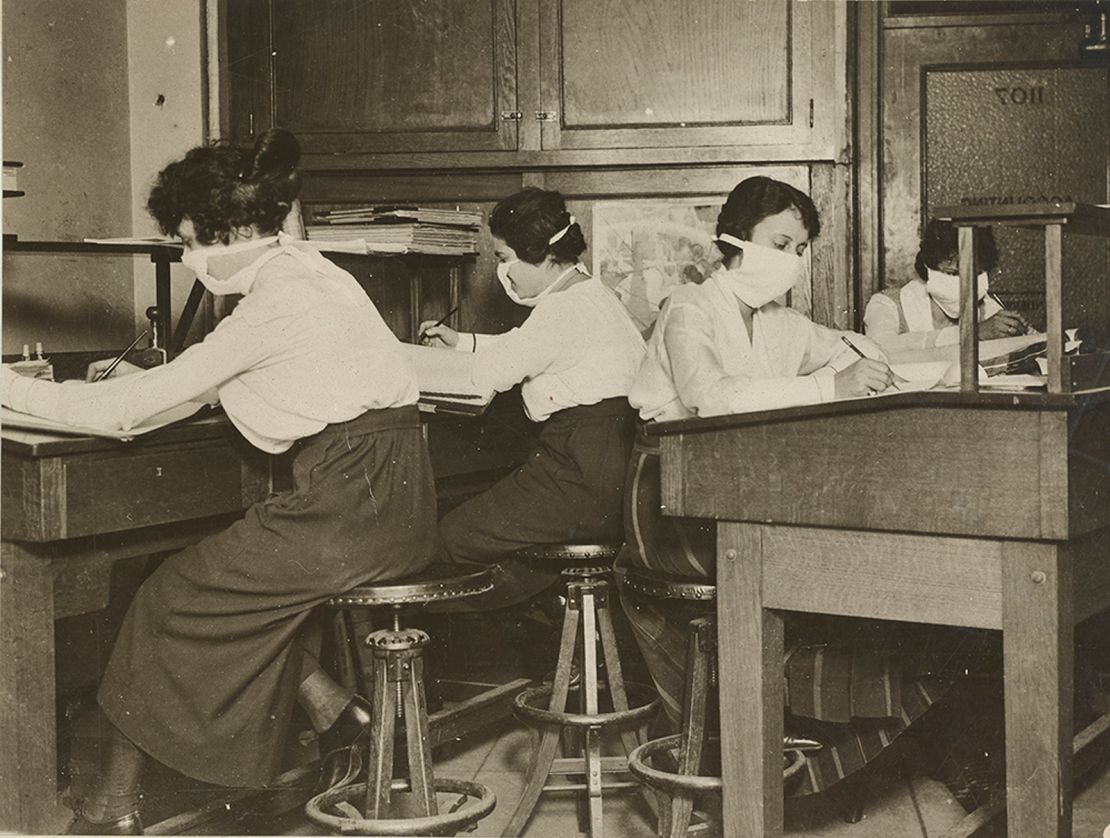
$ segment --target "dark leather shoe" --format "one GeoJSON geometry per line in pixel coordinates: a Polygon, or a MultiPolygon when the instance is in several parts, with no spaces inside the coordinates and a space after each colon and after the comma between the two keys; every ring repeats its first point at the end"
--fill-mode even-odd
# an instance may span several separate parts
{"type": "Polygon", "coordinates": [[[73,820],[66,829],[66,834],[75,835],[140,835],[144,834],[142,823],[138,812],[132,812],[115,819],[103,822],[87,820],[79,808],[73,820]]]}
{"type": "Polygon", "coordinates": [[[318,735],[318,746],[321,757],[321,773],[317,790],[322,791],[347,782],[353,782],[362,772],[364,765],[362,754],[367,746],[372,715],[371,705],[362,697],[356,694],[329,728],[318,735]]]}

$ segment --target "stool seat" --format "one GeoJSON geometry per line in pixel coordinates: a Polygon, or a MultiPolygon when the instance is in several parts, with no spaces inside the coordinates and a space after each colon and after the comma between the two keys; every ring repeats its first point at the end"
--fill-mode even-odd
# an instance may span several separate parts
{"type": "Polygon", "coordinates": [[[537,545],[519,550],[514,554],[519,558],[527,561],[569,564],[587,563],[610,565],[620,551],[622,544],[564,544],[537,545]]]}
{"type": "Polygon", "coordinates": [[[703,580],[682,578],[647,569],[635,567],[616,567],[615,573],[620,586],[634,593],[658,599],[672,599],[703,602],[714,602],[716,595],[716,588],[714,584],[703,580]]]}
{"type": "Polygon", "coordinates": [[[415,574],[391,580],[360,585],[332,598],[328,603],[335,607],[357,606],[370,607],[437,602],[466,598],[487,592],[493,588],[492,572],[488,566],[467,562],[434,562],[423,570],[415,574]]]}

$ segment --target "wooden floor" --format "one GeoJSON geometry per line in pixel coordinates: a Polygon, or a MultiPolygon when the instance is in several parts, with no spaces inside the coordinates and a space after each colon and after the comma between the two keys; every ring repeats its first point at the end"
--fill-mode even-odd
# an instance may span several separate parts
{"type": "MultiPolygon", "coordinates": [[[[312,768],[292,769],[285,775],[292,787],[281,793],[230,792],[183,777],[162,766],[153,766],[144,779],[144,821],[152,834],[243,835],[307,835],[324,834],[305,818],[302,806],[316,777],[312,768]]],[[[911,741],[903,756],[867,778],[863,819],[854,825],[843,822],[843,804],[833,795],[788,800],[786,811],[787,834],[842,838],[938,838],[965,816],[965,811],[942,783],[924,776],[911,741]]],[[[510,718],[461,740],[450,741],[435,751],[437,775],[472,780],[489,786],[497,796],[498,806],[470,835],[496,837],[507,822],[521,791],[530,752],[531,732],[510,718]]],[[[90,691],[70,698],[63,738],[63,764],[69,765],[69,780],[78,795],[91,778],[105,726],[90,691]]],[[[1073,833],[1076,838],[1101,838],[1110,824],[1110,734],[1093,746],[1092,767],[1077,784],[1073,833]]],[[[571,796],[544,794],[525,833],[528,838],[558,838],[579,833],[575,803],[571,796]]],[[[605,816],[607,836],[638,838],[653,836],[651,814],[637,794],[606,797],[605,816]]],[[[472,659],[461,653],[455,662],[464,672],[495,680],[521,674],[519,658],[503,654],[499,659],[507,671],[488,664],[495,656],[472,659]]],[[[285,764],[302,766],[315,758],[315,736],[308,729],[290,738],[285,764]]],[[[465,634],[481,646],[505,630],[501,624],[470,621],[465,634]]],[[[997,824],[981,836],[1004,836],[1002,824],[997,824]]],[[[608,742],[607,753],[617,753],[617,743],[608,742]]],[[[1110,707],[1110,690],[1102,698],[1110,707]]]]}
{"type": "MultiPolygon", "coordinates": [[[[866,783],[864,816],[856,825],[843,822],[841,805],[828,795],[788,801],[786,834],[838,838],[937,838],[965,817],[965,811],[942,784],[919,773],[911,752],[906,760],[896,761],[885,773],[872,775],[866,783]]],[[[312,771],[300,771],[300,789],[283,794],[252,795],[238,791],[228,807],[223,804],[227,791],[192,781],[158,766],[145,779],[145,819],[151,834],[325,835],[306,819],[299,804],[315,776],[312,771]],[[198,818],[206,806],[209,814],[198,818]]],[[[490,787],[498,797],[498,807],[470,835],[499,836],[521,791],[530,748],[530,732],[514,720],[506,720],[483,733],[442,747],[436,754],[436,774],[480,782],[490,787]]],[[[1101,742],[1095,767],[1078,782],[1074,814],[1074,838],[1100,838],[1110,825],[1110,742],[1101,742]]],[[[563,838],[580,833],[573,799],[566,795],[543,795],[525,834],[529,838],[563,838]]],[[[625,794],[606,799],[606,830],[611,837],[648,838],[653,835],[650,812],[638,796],[625,794]]],[[[98,734],[92,711],[75,726],[74,750],[88,754],[98,734]]],[[[311,756],[313,744],[307,733],[291,746],[290,758],[311,756]]],[[[999,822],[979,835],[1003,837],[1003,825],[999,822]]],[[[73,763],[80,773],[82,760],[79,756],[73,763]]]]}

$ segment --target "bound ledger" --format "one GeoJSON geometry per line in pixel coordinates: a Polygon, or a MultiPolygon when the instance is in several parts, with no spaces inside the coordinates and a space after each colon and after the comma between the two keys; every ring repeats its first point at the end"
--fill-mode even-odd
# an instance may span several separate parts
{"type": "Polygon", "coordinates": [[[405,344],[405,349],[415,369],[420,389],[419,408],[424,411],[476,415],[481,414],[493,399],[494,390],[478,388],[471,380],[471,368],[472,354],[448,349],[405,344]]]}

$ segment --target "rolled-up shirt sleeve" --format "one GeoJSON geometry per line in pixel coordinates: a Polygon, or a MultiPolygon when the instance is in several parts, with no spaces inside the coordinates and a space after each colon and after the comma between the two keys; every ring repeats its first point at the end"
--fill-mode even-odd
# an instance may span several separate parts
{"type": "Polygon", "coordinates": [[[264,360],[266,340],[262,332],[274,324],[254,326],[233,316],[222,321],[202,342],[191,347],[168,364],[133,374],[91,383],[72,381],[59,383],[25,378],[5,369],[1,396],[4,405],[15,410],[70,424],[108,430],[130,430],[148,418],[183,403],[196,400],[211,400],[212,391],[239,373],[264,360]]]}

